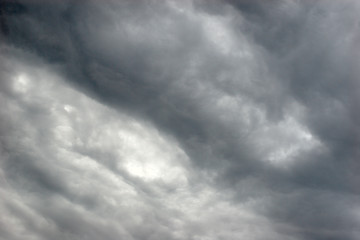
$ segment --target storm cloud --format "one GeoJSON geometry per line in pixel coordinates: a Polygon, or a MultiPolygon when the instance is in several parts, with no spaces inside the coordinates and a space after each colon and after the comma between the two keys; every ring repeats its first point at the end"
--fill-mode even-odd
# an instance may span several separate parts
{"type": "Polygon", "coordinates": [[[2,0],[0,5],[0,239],[12,240],[19,239],[100,239],[213,240],[222,239],[279,240],[360,240],[360,80],[360,2],[353,0],[183,0],[77,0],[2,0]]]}

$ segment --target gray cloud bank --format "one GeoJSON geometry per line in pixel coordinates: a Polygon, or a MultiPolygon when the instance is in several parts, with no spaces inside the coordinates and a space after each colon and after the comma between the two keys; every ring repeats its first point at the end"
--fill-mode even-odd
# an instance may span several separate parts
{"type": "Polygon", "coordinates": [[[222,1],[189,0],[183,1],[169,0],[43,1],[1,1],[0,103],[0,239],[185,239],[202,240],[223,239],[360,240],[360,140],[359,91],[360,3],[354,0],[334,1],[262,0],[222,1]]]}

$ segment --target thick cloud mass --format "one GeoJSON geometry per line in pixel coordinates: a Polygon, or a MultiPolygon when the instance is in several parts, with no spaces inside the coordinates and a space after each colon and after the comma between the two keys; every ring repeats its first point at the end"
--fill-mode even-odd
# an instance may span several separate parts
{"type": "Polygon", "coordinates": [[[0,240],[34,239],[109,240],[113,239],[200,240],[235,239],[265,240],[360,240],[360,96],[360,19],[360,3],[355,0],[322,0],[318,1],[280,0],[148,0],[65,1],[2,0],[0,8],[0,240]]]}

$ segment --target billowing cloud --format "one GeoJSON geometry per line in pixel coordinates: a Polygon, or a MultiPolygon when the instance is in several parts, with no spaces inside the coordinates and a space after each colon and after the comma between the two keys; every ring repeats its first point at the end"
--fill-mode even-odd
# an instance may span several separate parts
{"type": "Polygon", "coordinates": [[[355,0],[335,1],[258,0],[230,1],[126,1],[18,1],[1,2],[0,129],[0,168],[1,212],[0,237],[4,239],[275,239],[343,239],[356,240],[360,234],[359,163],[359,82],[358,78],[359,14],[360,6],[355,0]]]}

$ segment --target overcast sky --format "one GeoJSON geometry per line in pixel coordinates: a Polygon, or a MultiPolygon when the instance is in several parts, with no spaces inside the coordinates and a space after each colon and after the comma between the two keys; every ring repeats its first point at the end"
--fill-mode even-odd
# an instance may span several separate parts
{"type": "Polygon", "coordinates": [[[360,1],[354,0],[60,0],[1,0],[0,8],[0,240],[7,240],[245,240],[360,240],[360,1]]]}

